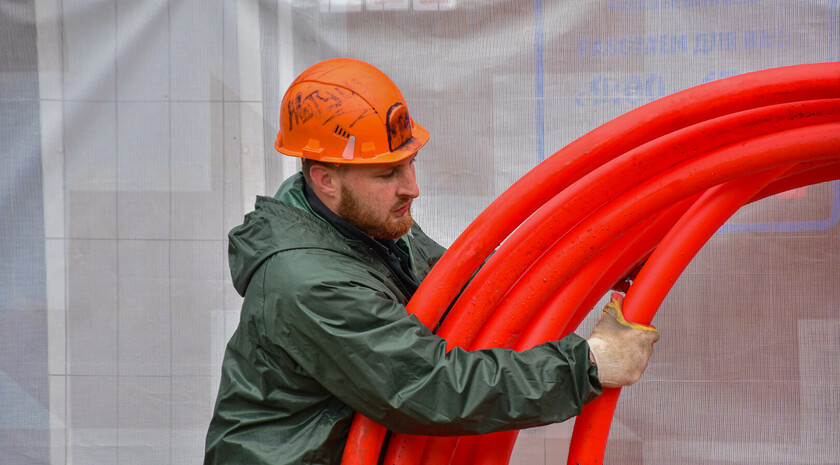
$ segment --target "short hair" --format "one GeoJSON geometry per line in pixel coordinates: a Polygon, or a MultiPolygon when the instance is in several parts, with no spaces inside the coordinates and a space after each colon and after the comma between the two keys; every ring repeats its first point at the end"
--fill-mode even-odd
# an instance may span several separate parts
{"type": "Polygon", "coordinates": [[[311,167],[316,165],[320,165],[332,168],[339,172],[341,172],[346,168],[345,164],[326,162],[321,161],[307,158],[301,158],[301,170],[307,183],[312,187],[312,180],[310,174],[311,167]]]}

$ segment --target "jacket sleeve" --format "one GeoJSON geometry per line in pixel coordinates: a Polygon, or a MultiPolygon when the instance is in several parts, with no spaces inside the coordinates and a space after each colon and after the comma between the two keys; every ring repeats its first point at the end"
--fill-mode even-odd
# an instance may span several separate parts
{"type": "Polygon", "coordinates": [[[374,270],[359,265],[357,260],[334,252],[309,250],[306,254],[295,251],[282,252],[267,263],[264,309],[266,344],[276,344],[324,387],[355,410],[396,432],[433,435],[467,435],[530,427],[564,420],[580,413],[581,407],[601,393],[596,368],[589,361],[587,342],[575,335],[521,352],[504,349],[466,351],[456,347],[447,353],[445,340],[433,334],[402,306],[374,270]]]}

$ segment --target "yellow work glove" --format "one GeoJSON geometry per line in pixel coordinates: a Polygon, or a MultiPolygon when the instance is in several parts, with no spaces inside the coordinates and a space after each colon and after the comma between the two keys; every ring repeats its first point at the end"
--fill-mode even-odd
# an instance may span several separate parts
{"type": "Polygon", "coordinates": [[[646,367],[650,358],[654,344],[659,338],[659,332],[653,327],[629,322],[624,318],[621,308],[623,297],[619,294],[613,293],[611,301],[606,305],[600,318],[587,341],[590,347],[590,352],[597,366],[599,379],[604,387],[612,388],[631,385],[638,381],[646,367]]]}

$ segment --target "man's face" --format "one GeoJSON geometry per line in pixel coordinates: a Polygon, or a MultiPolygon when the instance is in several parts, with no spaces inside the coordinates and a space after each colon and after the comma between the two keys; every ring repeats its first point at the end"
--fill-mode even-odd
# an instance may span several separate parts
{"type": "Polygon", "coordinates": [[[396,239],[407,233],[413,224],[410,208],[413,199],[419,195],[419,189],[416,183],[414,164],[415,154],[396,163],[364,165],[347,165],[341,173],[340,197],[338,201],[337,214],[372,237],[379,239],[396,239]]]}

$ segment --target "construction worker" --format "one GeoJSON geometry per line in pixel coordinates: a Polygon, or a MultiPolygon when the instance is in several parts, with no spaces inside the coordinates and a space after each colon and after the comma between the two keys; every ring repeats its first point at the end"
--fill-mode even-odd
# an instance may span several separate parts
{"type": "Polygon", "coordinates": [[[244,298],[240,321],[226,348],[219,391],[207,437],[205,464],[339,464],[354,412],[359,412],[395,432],[428,435],[468,435],[531,427],[566,420],[601,393],[601,387],[634,384],[646,366],[658,333],[653,328],[633,328],[621,318],[618,297],[607,307],[589,342],[574,334],[521,352],[503,349],[447,351],[446,342],[405,311],[407,302],[445,249],[425,235],[411,217],[411,202],[419,195],[414,162],[419,149],[429,140],[429,133],[411,119],[404,98],[394,83],[379,70],[361,61],[343,58],[324,61],[305,70],[291,85],[283,99],[276,148],[282,154],[301,158],[303,171],[286,180],[273,198],[258,197],[255,211],[230,233],[229,259],[234,286],[244,298]]]}

